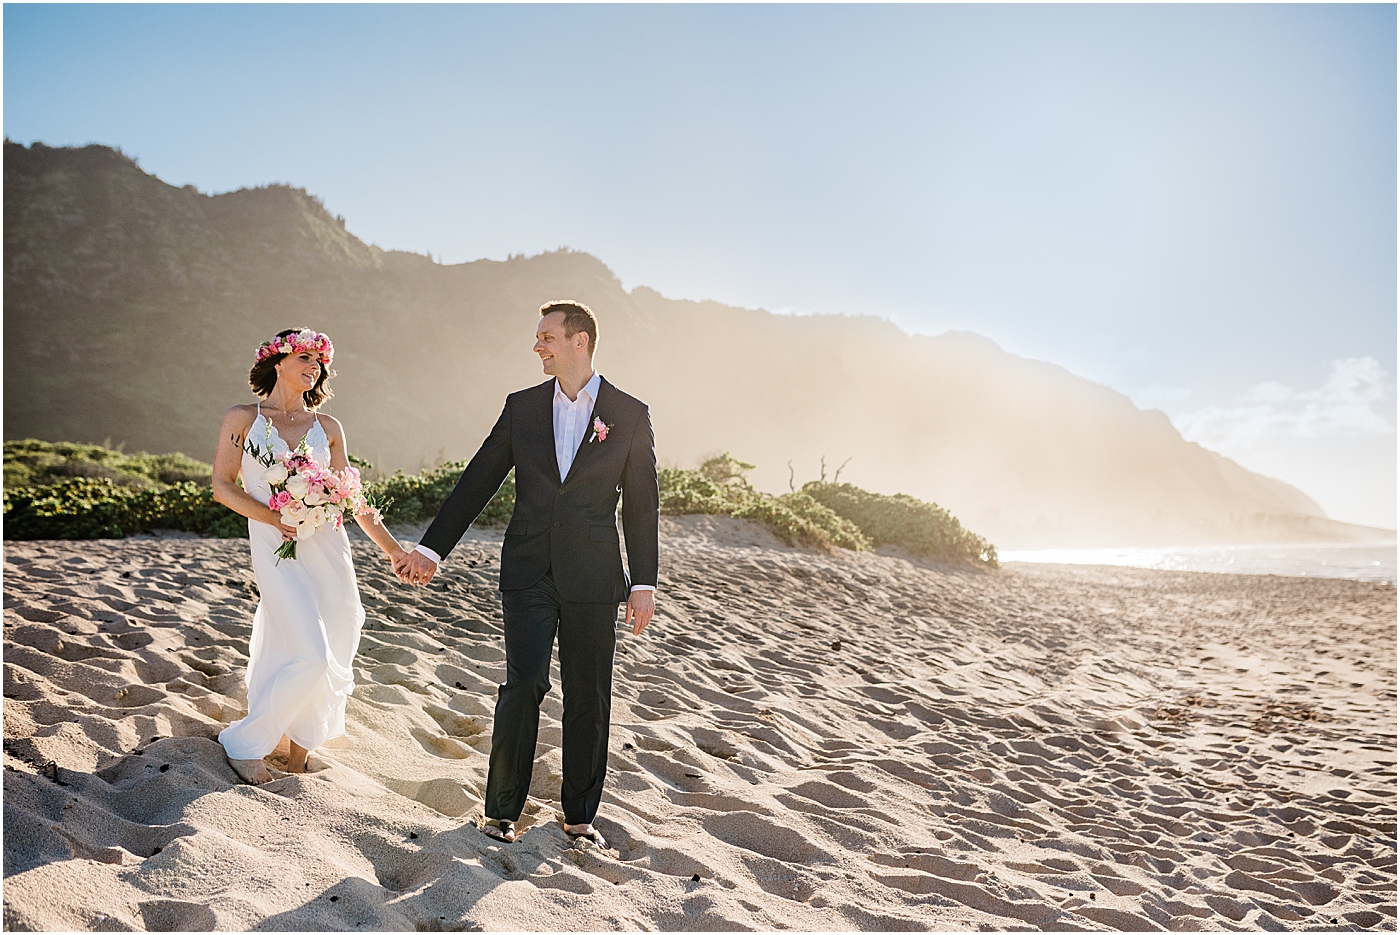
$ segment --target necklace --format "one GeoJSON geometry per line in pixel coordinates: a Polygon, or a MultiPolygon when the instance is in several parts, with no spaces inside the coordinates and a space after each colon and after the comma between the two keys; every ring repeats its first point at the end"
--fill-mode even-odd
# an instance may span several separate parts
{"type": "Polygon", "coordinates": [[[285,410],[278,407],[270,407],[274,413],[281,414],[288,418],[290,421],[295,422],[297,417],[301,414],[313,414],[308,410],[285,410]]]}
{"type": "MultiPolygon", "coordinates": [[[[315,416],[310,410],[284,410],[279,407],[269,407],[272,413],[284,415],[288,420],[288,432],[293,435],[299,430],[297,424],[297,416],[303,413],[315,416]]],[[[264,416],[268,429],[269,438],[276,426],[270,415],[265,413],[264,416]]]]}

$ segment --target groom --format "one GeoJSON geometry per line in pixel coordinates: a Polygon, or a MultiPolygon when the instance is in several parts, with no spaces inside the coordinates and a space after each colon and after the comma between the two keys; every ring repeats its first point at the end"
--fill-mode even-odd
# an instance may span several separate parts
{"type": "Polygon", "coordinates": [[[551,380],[508,396],[502,414],[416,548],[395,564],[395,572],[405,583],[426,584],[514,467],[517,499],[502,547],[500,574],[507,670],[495,710],[483,832],[510,843],[530,786],[541,701],[550,688],[548,677],[552,648],[557,632],[563,697],[562,802],[566,834],[607,844],[593,826],[606,776],[617,604],[626,600],[626,621],[638,635],[652,619],[658,572],[658,483],[653,433],[647,405],[613,387],[592,369],[598,326],[592,311],[577,301],[557,301],[542,306],[534,348],[551,380]],[[631,579],[623,571],[616,517],[619,492],[631,579]]]}

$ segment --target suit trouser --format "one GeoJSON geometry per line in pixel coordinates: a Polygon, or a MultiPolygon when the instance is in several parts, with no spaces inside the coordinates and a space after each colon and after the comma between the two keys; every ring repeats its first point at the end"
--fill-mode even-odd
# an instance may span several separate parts
{"type": "Polygon", "coordinates": [[[507,673],[505,683],[498,687],[485,805],[486,818],[518,821],[526,801],[534,763],[540,704],[550,688],[549,669],[554,639],[558,635],[563,704],[561,802],[567,824],[591,823],[597,813],[606,776],[610,720],[612,671],[616,638],[617,602],[590,603],[562,601],[550,573],[530,588],[502,591],[507,673]]]}

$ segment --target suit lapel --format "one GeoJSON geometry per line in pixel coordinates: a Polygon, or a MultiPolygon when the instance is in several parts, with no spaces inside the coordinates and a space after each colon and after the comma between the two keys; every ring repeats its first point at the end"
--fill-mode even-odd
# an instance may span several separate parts
{"type": "MultiPolygon", "coordinates": [[[[590,441],[593,435],[593,419],[601,418],[605,424],[614,425],[609,416],[612,386],[604,379],[600,378],[598,398],[595,402],[578,449],[565,479],[565,483],[575,475],[579,468],[580,463],[593,454],[593,450],[600,448],[603,443],[596,440],[590,441]]],[[[552,431],[552,408],[551,410],[551,433],[552,431]]]]}
{"type": "Polygon", "coordinates": [[[552,474],[558,476],[558,465],[554,442],[553,419],[553,400],[555,389],[555,381],[552,377],[548,382],[539,387],[538,400],[533,407],[542,441],[542,451],[551,469],[552,474]]]}

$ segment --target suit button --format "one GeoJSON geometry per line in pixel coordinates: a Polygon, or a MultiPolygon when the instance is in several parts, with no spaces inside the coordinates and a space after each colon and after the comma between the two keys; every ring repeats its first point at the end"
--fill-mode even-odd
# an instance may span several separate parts
{"type": "Polygon", "coordinates": [[[561,526],[563,524],[559,522],[556,522],[552,525],[557,528],[561,526]]]}

